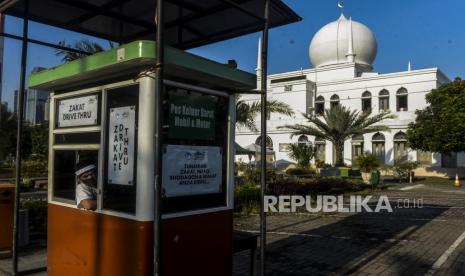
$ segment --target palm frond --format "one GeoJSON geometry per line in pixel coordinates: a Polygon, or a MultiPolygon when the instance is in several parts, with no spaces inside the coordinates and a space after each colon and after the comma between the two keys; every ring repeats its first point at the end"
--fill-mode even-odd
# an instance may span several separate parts
{"type": "Polygon", "coordinates": [[[336,147],[336,156],[338,156],[337,164],[342,164],[342,155],[341,148],[345,141],[354,135],[382,131],[388,131],[389,127],[380,123],[384,120],[397,118],[396,116],[388,112],[383,112],[373,115],[369,113],[356,111],[343,106],[338,105],[325,110],[323,116],[317,116],[310,114],[302,114],[308,121],[309,125],[296,124],[294,125],[285,125],[278,128],[282,128],[291,130],[291,137],[297,135],[308,135],[322,138],[333,142],[336,147]]]}
{"type": "MultiPolygon", "coordinates": [[[[236,124],[241,127],[244,127],[252,131],[257,131],[257,128],[255,120],[261,113],[261,101],[247,101],[243,100],[239,95],[236,100],[236,124]]],[[[289,105],[285,103],[276,100],[267,101],[267,111],[271,113],[276,113],[284,115],[289,116],[293,115],[294,113],[289,105]]]]}
{"type": "MultiPolygon", "coordinates": [[[[88,39],[83,39],[70,44],[65,42],[67,41],[63,40],[58,42],[58,45],[69,48],[74,49],[91,54],[104,51],[105,49],[99,43],[93,42],[88,39]]],[[[87,56],[86,54],[62,49],[55,49],[55,55],[61,57],[62,62],[68,62],[87,56]]],[[[113,49],[116,45],[113,42],[109,41],[109,47],[113,49]]]]}

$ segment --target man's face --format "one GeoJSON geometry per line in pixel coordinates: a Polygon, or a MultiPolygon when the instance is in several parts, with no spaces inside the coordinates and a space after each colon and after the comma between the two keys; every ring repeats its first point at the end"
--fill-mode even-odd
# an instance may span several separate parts
{"type": "Polygon", "coordinates": [[[96,178],[95,171],[93,170],[86,172],[80,175],[79,178],[80,181],[89,186],[93,186],[96,181],[96,178]]]}

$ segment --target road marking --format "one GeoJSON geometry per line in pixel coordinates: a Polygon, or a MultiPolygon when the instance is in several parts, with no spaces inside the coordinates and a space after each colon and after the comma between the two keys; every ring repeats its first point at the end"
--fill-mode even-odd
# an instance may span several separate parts
{"type": "Polygon", "coordinates": [[[399,190],[404,191],[411,190],[417,188],[425,186],[422,184],[416,184],[418,185],[404,187],[399,189],[399,190]]]}
{"type": "Polygon", "coordinates": [[[441,266],[445,263],[448,258],[455,250],[465,238],[465,230],[455,241],[436,261],[433,265],[427,272],[424,276],[430,276],[434,275],[441,266]]]}

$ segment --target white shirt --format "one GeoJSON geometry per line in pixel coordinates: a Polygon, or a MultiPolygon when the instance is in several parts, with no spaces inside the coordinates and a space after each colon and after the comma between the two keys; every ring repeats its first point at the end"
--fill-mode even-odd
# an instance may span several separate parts
{"type": "Polygon", "coordinates": [[[76,200],[77,206],[78,208],[82,208],[81,201],[87,199],[96,200],[97,198],[97,189],[93,187],[87,185],[81,182],[76,187],[76,200]]]}

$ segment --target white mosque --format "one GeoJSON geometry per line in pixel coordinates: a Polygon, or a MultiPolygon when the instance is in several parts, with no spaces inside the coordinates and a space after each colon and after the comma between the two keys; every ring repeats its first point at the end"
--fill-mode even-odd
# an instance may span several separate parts
{"type": "MultiPolygon", "coordinates": [[[[309,47],[309,56],[314,68],[269,75],[267,86],[268,98],[281,101],[290,105],[296,114],[291,117],[271,113],[267,122],[267,132],[266,143],[276,160],[290,160],[287,149],[290,143],[301,142],[312,143],[317,149],[316,159],[329,164],[335,164],[335,156],[332,143],[310,136],[290,137],[290,130],[277,128],[286,124],[303,124],[307,122],[301,113],[314,112],[320,115],[325,108],[338,104],[346,106],[353,110],[371,110],[375,113],[384,110],[389,110],[396,115],[396,119],[385,120],[383,124],[390,126],[390,131],[355,136],[345,142],[344,149],[344,162],[351,165],[355,158],[363,152],[368,151],[376,155],[383,164],[391,165],[397,160],[407,160],[418,161],[426,167],[451,168],[465,165],[465,153],[442,154],[410,150],[406,143],[406,131],[408,124],[415,119],[415,110],[424,108],[427,104],[424,96],[432,90],[451,80],[437,68],[432,68],[413,70],[409,64],[406,71],[382,74],[375,72],[372,65],[377,53],[377,42],[374,34],[368,27],[341,14],[340,18],[324,26],[314,35],[309,47]]],[[[238,128],[236,132],[236,142],[243,147],[261,143],[260,133],[238,128]]],[[[260,100],[258,95],[244,95],[242,99],[253,101],[260,100]]],[[[261,74],[261,67],[258,61],[257,76],[261,74]]],[[[257,86],[261,86],[259,77],[257,86]]]]}

